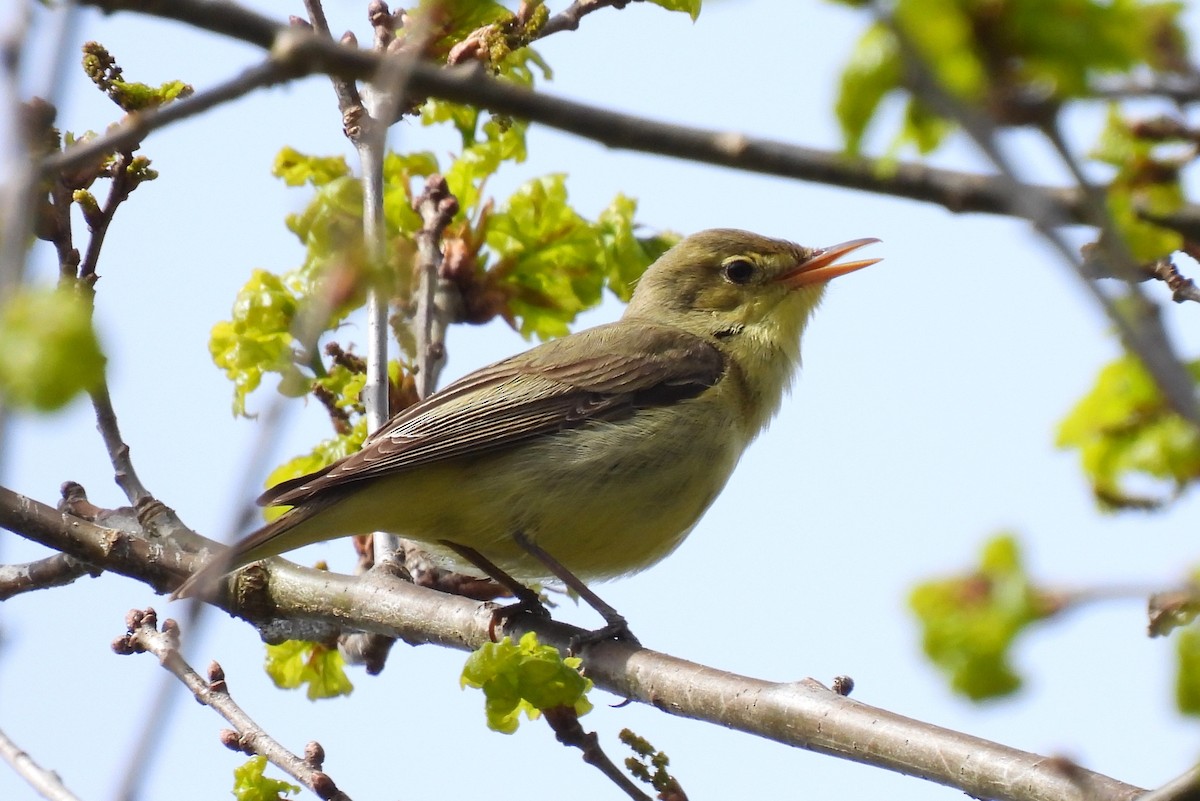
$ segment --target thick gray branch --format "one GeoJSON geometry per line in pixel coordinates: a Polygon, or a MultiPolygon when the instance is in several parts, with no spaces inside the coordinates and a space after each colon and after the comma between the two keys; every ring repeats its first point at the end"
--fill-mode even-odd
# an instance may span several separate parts
{"type": "MultiPolygon", "coordinates": [[[[672,714],[717,724],[801,748],[880,767],[960,789],[973,797],[1016,801],[1130,801],[1144,791],[1058,759],[1040,756],[894,714],[847,698],[812,681],[774,683],[733,674],[627,644],[608,642],[590,646],[583,654],[587,675],[601,688],[672,714]]],[[[490,640],[491,606],[433,591],[385,576],[352,577],[295,567],[281,560],[269,560],[249,581],[240,583],[220,603],[233,614],[253,618],[253,610],[269,609],[281,634],[285,619],[307,620],[325,626],[374,632],[416,643],[430,643],[470,651],[490,640]]],[[[191,556],[170,553],[169,546],[150,548],[134,536],[113,547],[115,533],[57,511],[0,487],[0,524],[23,536],[134,577],[162,590],[163,580],[166,565],[193,565],[191,556]]],[[[533,629],[541,640],[565,650],[579,629],[543,619],[516,615],[504,632],[516,636],[533,629]]]]}
{"type": "MultiPolygon", "coordinates": [[[[407,62],[405,71],[411,92],[476,105],[562,130],[617,148],[653,153],[752,172],[781,176],[938,204],[952,211],[1003,214],[1022,213],[1012,208],[1008,185],[1001,178],[906,163],[883,165],[875,160],[850,158],[840,153],[727,132],[673,125],[530,91],[494,80],[470,66],[447,68],[424,62],[407,62]]],[[[406,59],[403,55],[386,56],[336,43],[308,31],[285,25],[235,5],[204,0],[180,0],[148,6],[129,0],[84,0],[106,11],[133,10],[174,19],[259,46],[273,53],[269,62],[246,75],[258,87],[285,77],[321,72],[357,79],[370,79],[387,59],[406,59]]],[[[188,107],[200,98],[212,105],[207,92],[139,115],[132,121],[137,131],[118,131],[48,160],[43,168],[50,172],[81,163],[145,135],[159,118],[170,122],[195,113],[188,107]]],[[[1039,206],[1053,206],[1060,218],[1080,224],[1086,220],[1083,195],[1074,189],[1022,184],[1019,191],[1039,197],[1039,206]]]]}

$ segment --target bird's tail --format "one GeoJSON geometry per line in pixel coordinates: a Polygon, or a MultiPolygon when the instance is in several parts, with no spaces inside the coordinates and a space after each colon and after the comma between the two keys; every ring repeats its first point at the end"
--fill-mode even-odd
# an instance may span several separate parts
{"type": "Polygon", "coordinates": [[[311,504],[301,508],[292,508],[231,546],[216,553],[201,568],[186,579],[170,596],[170,601],[191,597],[208,598],[214,593],[221,577],[253,562],[276,555],[308,543],[288,536],[298,526],[325,508],[329,504],[311,504]]]}

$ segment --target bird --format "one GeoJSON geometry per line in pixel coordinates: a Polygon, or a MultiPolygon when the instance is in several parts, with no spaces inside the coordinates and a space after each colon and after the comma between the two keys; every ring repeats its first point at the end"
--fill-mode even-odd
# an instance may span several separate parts
{"type": "Polygon", "coordinates": [[[581,585],[636,573],[658,562],[676,549],[720,493],[743,453],[774,417],[800,365],[800,339],[830,280],[878,262],[880,258],[845,261],[843,257],[879,240],[865,237],[818,249],[735,229],[711,229],[684,238],[646,269],[620,319],[543,343],[470,373],[397,414],[367,438],[360,450],[318,471],[271,486],[259,499],[260,505],[291,507],[194,573],[174,594],[181,598],[242,566],[307,544],[383,530],[424,544],[439,561],[458,569],[493,568],[520,582],[573,576],[581,585]]]}

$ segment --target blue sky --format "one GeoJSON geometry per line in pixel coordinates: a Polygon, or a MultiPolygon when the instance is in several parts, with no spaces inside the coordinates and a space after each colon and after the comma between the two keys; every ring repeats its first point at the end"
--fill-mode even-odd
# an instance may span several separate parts
{"type": "MultiPolygon", "coordinates": [[[[1096,512],[1074,455],[1053,448],[1055,425],[1118,350],[1103,319],[1055,257],[1019,222],[619,151],[533,127],[527,161],[489,184],[498,198],[537,174],[566,171],[576,208],[593,216],[619,191],[635,197],[645,225],[687,233],[711,227],[740,227],[817,246],[872,235],[884,263],[834,282],[804,341],[805,367],[772,429],[751,447],[725,492],[677,554],[645,573],[600,587],[649,648],[774,681],[852,675],[861,701],[1024,749],[1073,757],[1085,766],[1144,787],[1159,784],[1192,764],[1199,744],[1195,726],[1171,711],[1171,642],[1146,639],[1144,604],[1137,600],[1088,608],[1031,633],[1016,650],[1027,687],[1013,699],[978,707],[956,699],[919,653],[918,633],[904,605],[915,581],[971,565],[983,540],[1004,527],[1020,532],[1033,573],[1058,586],[1130,583],[1166,588],[1180,579],[1193,561],[1194,497],[1162,515],[1103,516],[1096,512]]],[[[283,145],[318,154],[350,153],[327,79],[313,78],[267,91],[150,136],[142,149],[162,175],[122,207],[104,250],[97,301],[98,326],[111,359],[113,399],[140,475],[152,491],[206,536],[223,537],[234,505],[260,488],[240,485],[256,423],[230,417],[231,387],[207,357],[207,336],[253,268],[282,271],[298,264],[303,251],[282,223],[307,197],[269,176],[274,154],[283,145]]],[[[710,2],[697,23],[643,3],[597,13],[538,47],[556,71],[549,92],[655,118],[837,149],[832,88],[865,18],[826,2],[710,2]]],[[[247,711],[297,751],[311,738],[325,744],[328,771],[353,798],[522,797],[531,789],[574,788],[579,798],[614,797],[615,790],[536,723],[508,737],[485,730],[480,694],[457,689],[461,653],[398,645],[380,678],[356,674],[352,698],[318,703],[268,687],[258,638],[245,625],[215,614],[200,636],[184,635],[198,668],[217,658],[247,711]]],[[[163,616],[183,613],[139,583],[108,576],[8,601],[0,610],[0,727],[84,798],[109,796],[161,671],[152,657],[115,657],[108,648],[128,608],[154,605],[163,616]]],[[[628,725],[670,753],[675,772],[694,799],[766,794],[812,797],[958,798],[959,792],[631,706],[599,693],[585,724],[617,755],[616,732],[628,725]]],[[[54,415],[18,418],[5,443],[4,484],[51,503],[64,480],[81,481],[100,506],[123,504],[86,403],[54,415]]],[[[255,49],[163,22],[85,12],[70,48],[99,39],[135,80],[183,79],[204,88],[259,60],[255,49]]],[[[183,699],[144,797],[222,798],[242,758],[218,746],[216,714],[183,699]]],[[[515,333],[496,325],[450,332],[447,380],[527,346],[515,333]]],[[[102,129],[116,110],[72,67],[61,100],[63,128],[102,129]]],[[[298,409],[276,462],[328,434],[319,408],[298,409]]],[[[1060,175],[1032,136],[1006,137],[1030,176],[1049,183],[1060,175]]],[[[450,138],[404,121],[392,130],[394,148],[449,150],[450,138]]],[[[1200,349],[1194,310],[1168,305],[1164,317],[1185,356],[1200,349]]],[[[1093,141],[1104,109],[1073,114],[1069,136],[1083,150],[1093,141]]],[[[332,27],[365,31],[359,2],[330,2],[332,27]]],[[[306,549],[296,559],[351,567],[346,543],[306,549]]],[[[38,559],[43,549],[1,534],[4,562],[38,559]]],[[[970,145],[955,141],[937,159],[945,167],[977,166],[970,145]]],[[[32,797],[16,776],[0,769],[0,798],[32,797]]],[[[53,280],[52,252],[34,251],[31,278],[53,280]]],[[[614,319],[621,308],[609,301],[580,325],[614,319]]],[[[594,626],[588,610],[560,609],[563,619],[594,626]]],[[[301,6],[256,3],[267,14],[303,13],[301,6]]],[[[341,339],[362,344],[364,331],[350,328],[341,339]]]]}

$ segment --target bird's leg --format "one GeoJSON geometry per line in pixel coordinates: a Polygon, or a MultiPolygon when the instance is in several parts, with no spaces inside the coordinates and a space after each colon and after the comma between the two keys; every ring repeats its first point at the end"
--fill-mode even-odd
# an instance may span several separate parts
{"type": "Polygon", "coordinates": [[[550,554],[519,531],[513,534],[514,541],[524,550],[539,561],[554,575],[604,618],[607,625],[590,633],[572,638],[571,650],[576,651],[581,647],[592,643],[615,639],[637,645],[641,644],[630,630],[626,619],[594,592],[580,579],[550,554]]]}
{"type": "Polygon", "coordinates": [[[521,612],[526,612],[543,617],[549,617],[549,613],[542,603],[538,594],[506,572],[473,548],[443,539],[439,543],[448,548],[506,589],[517,599],[516,603],[496,610],[489,631],[491,638],[495,641],[495,626],[503,620],[521,612]]]}

